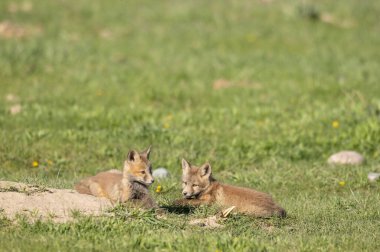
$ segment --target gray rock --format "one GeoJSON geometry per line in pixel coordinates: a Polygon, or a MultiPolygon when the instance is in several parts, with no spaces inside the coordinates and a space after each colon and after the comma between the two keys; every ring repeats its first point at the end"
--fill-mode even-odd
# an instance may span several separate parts
{"type": "Polygon", "coordinates": [[[371,172],[369,173],[368,174],[368,179],[370,182],[374,182],[378,180],[380,177],[380,173],[377,173],[371,172]]]}
{"type": "Polygon", "coordinates": [[[364,157],[360,154],[354,151],[342,151],[337,153],[336,153],[329,157],[328,161],[326,161],[330,164],[353,165],[359,165],[363,163],[364,161],[364,157]]]}
{"type": "Polygon", "coordinates": [[[152,174],[154,178],[160,179],[169,177],[169,173],[167,169],[162,167],[155,169],[152,174]]]}

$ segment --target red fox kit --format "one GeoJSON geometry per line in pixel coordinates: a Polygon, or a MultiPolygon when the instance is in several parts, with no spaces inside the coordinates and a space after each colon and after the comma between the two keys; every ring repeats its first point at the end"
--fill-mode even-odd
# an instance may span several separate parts
{"type": "Polygon", "coordinates": [[[286,211],[274,202],[270,195],[247,188],[228,185],[217,182],[212,176],[210,164],[206,163],[200,167],[192,166],[184,159],[182,159],[182,163],[183,173],[182,177],[183,199],[176,202],[177,204],[186,205],[192,205],[196,206],[202,204],[217,204],[221,206],[228,207],[235,206],[238,212],[258,217],[268,217],[273,216],[286,217],[286,211]]]}
{"type": "Polygon", "coordinates": [[[149,161],[150,147],[147,150],[141,153],[133,150],[128,153],[127,158],[124,163],[123,173],[117,170],[112,170],[98,173],[97,175],[83,179],[75,185],[75,189],[80,193],[93,195],[97,197],[105,197],[109,199],[114,203],[118,202],[123,203],[129,201],[139,204],[144,207],[149,208],[158,207],[150,195],[148,188],[154,181],[152,174],[152,167],[149,161]]]}

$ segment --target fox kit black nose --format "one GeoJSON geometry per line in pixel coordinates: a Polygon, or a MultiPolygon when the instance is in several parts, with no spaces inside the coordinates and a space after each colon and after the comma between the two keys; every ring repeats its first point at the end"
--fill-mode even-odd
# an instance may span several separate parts
{"type": "Polygon", "coordinates": [[[187,196],[187,192],[183,192],[183,195],[186,196],[187,196]]]}
{"type": "Polygon", "coordinates": [[[153,178],[151,181],[152,185],[153,184],[155,180],[153,178]]]}

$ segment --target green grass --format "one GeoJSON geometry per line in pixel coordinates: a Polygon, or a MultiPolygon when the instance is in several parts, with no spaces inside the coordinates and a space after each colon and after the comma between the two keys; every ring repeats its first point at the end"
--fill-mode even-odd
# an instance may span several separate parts
{"type": "Polygon", "coordinates": [[[62,1],[34,0],[31,12],[8,12],[9,0],[0,1],[0,22],[7,20],[22,27],[40,27],[42,32],[18,39],[0,38],[0,179],[27,182],[62,188],[70,188],[81,178],[109,168],[120,168],[127,151],[132,148],[142,149],[153,143],[152,161],[155,167],[164,166],[172,173],[172,179],[161,182],[165,193],[153,195],[161,205],[170,206],[170,202],[180,196],[180,160],[183,156],[197,165],[210,160],[216,178],[224,182],[250,187],[270,193],[288,211],[289,217],[285,219],[253,219],[238,214],[227,220],[224,228],[212,230],[187,225],[188,219],[212,215],[217,210],[205,207],[188,214],[169,213],[166,219],[157,219],[154,213],[134,211],[130,214],[120,213],[113,218],[95,218],[79,217],[77,222],[62,224],[20,222],[17,226],[4,219],[0,220],[1,251],[73,251],[82,250],[105,251],[252,251],[256,250],[285,251],[379,251],[380,197],[380,183],[368,184],[366,176],[369,171],[380,171],[380,55],[379,2],[367,0],[313,1],[274,1],[266,5],[256,1],[151,1],[62,1]],[[366,164],[358,167],[332,167],[325,164],[329,155],[343,149],[357,150],[367,158],[366,164]],[[355,25],[348,28],[309,19],[299,11],[308,8],[333,15],[339,22],[349,21],[355,25]],[[12,103],[5,100],[7,93],[19,96],[22,112],[12,116],[8,111],[12,103]],[[219,79],[225,79],[235,83],[236,87],[214,90],[213,83],[219,79]],[[334,120],[339,121],[339,128],[331,127],[334,120]],[[31,167],[34,160],[41,164],[38,168],[31,167]],[[346,181],[346,186],[339,186],[338,181],[346,181]]]}

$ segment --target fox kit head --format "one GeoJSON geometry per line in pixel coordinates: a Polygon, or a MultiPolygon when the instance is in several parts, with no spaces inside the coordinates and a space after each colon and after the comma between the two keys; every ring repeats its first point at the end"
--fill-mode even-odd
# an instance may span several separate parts
{"type": "Polygon", "coordinates": [[[151,185],[154,181],[152,174],[152,166],[149,160],[149,156],[151,147],[148,148],[148,149],[140,153],[134,150],[132,150],[128,153],[127,158],[124,163],[123,173],[123,177],[127,178],[131,181],[137,182],[147,186],[151,185]]]}
{"type": "Polygon", "coordinates": [[[188,162],[184,159],[182,159],[182,168],[183,172],[182,177],[182,189],[183,189],[182,193],[184,197],[188,199],[197,197],[205,191],[209,187],[212,180],[211,173],[211,168],[210,164],[206,163],[200,167],[193,166],[188,162]]]}

